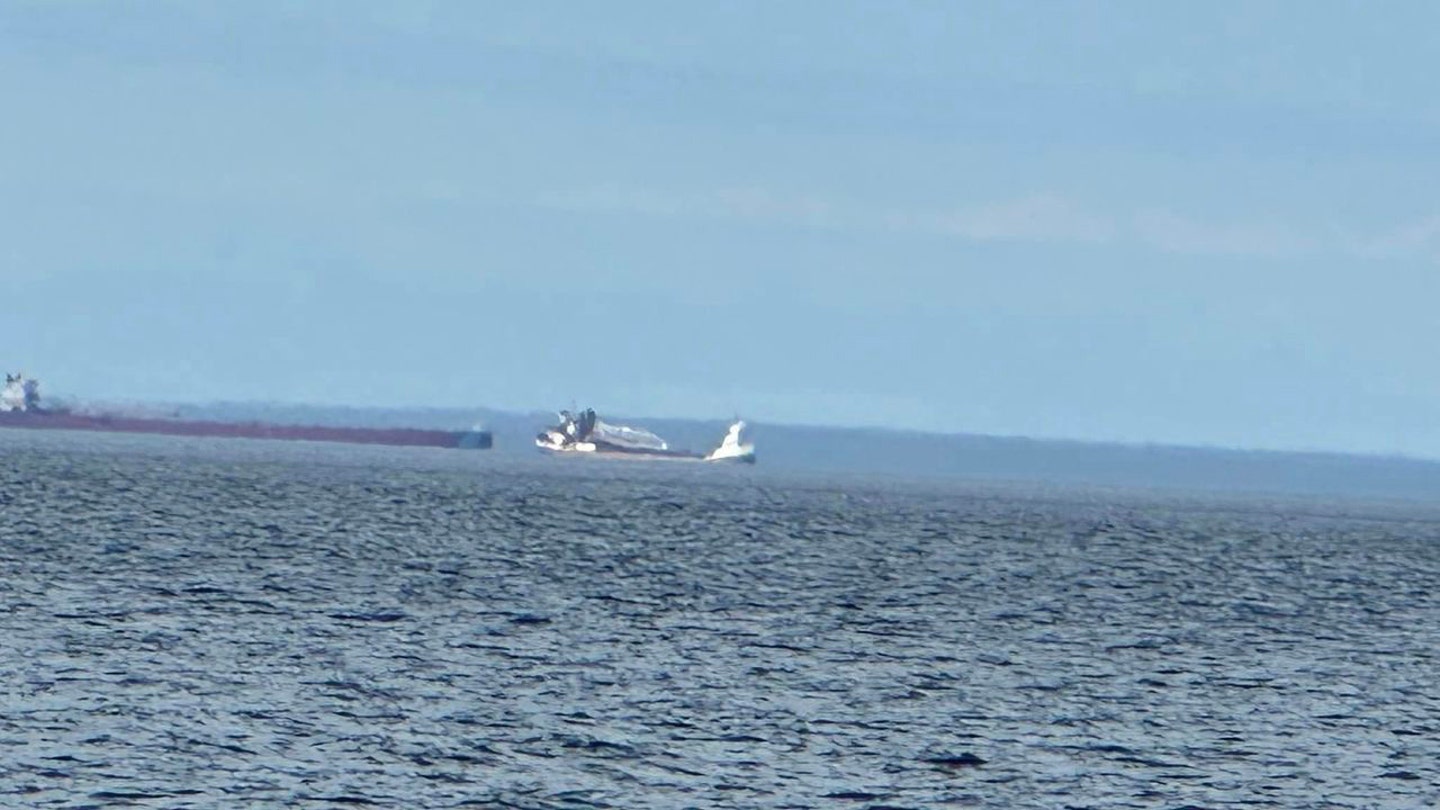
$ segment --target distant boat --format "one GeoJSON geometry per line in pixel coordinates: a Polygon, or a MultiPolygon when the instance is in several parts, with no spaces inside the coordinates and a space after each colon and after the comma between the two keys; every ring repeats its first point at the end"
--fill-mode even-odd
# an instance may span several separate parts
{"type": "Polygon", "coordinates": [[[77,413],[68,408],[48,408],[41,404],[38,381],[19,374],[7,374],[4,388],[0,390],[0,427],[127,433],[143,433],[186,436],[294,440],[397,446],[417,446],[462,449],[489,449],[493,443],[492,432],[478,428],[454,431],[413,428],[379,428],[273,424],[261,422],[229,422],[116,414],[77,413]]]}
{"type": "Polygon", "coordinates": [[[732,424],[722,442],[708,454],[670,448],[667,442],[655,434],[642,428],[610,424],[599,419],[592,408],[576,414],[561,410],[558,423],[542,431],[535,440],[538,448],[550,453],[641,459],[755,463],[754,444],[741,441],[745,423],[738,420],[732,424]]]}

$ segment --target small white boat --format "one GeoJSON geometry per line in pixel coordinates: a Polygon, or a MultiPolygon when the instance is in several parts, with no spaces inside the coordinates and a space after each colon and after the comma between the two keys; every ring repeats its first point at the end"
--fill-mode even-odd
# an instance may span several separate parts
{"type": "Polygon", "coordinates": [[[755,446],[741,439],[746,423],[738,420],[732,424],[720,444],[707,454],[670,448],[667,442],[652,432],[641,428],[605,423],[598,418],[592,408],[576,414],[561,410],[558,424],[545,429],[536,436],[536,446],[549,453],[615,457],[638,459],[755,463],[755,446]]]}

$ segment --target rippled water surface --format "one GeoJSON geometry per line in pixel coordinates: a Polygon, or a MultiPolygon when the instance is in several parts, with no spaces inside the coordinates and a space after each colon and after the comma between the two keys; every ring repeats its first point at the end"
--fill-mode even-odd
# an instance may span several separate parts
{"type": "Polygon", "coordinates": [[[1422,807],[1440,805],[1440,509],[1423,505],[1232,498],[781,476],[763,470],[248,442],[0,433],[0,805],[23,807],[858,807],[1422,807]]]}

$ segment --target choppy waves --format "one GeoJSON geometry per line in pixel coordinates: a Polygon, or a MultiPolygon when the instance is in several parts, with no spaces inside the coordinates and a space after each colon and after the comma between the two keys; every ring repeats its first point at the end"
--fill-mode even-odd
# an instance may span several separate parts
{"type": "Polygon", "coordinates": [[[300,451],[285,445],[158,440],[102,449],[63,438],[0,444],[0,804],[17,806],[620,807],[1201,807],[1240,806],[1418,807],[1440,803],[1440,511],[1411,506],[1198,498],[808,480],[747,471],[671,470],[580,462],[525,463],[423,452],[300,451]]]}

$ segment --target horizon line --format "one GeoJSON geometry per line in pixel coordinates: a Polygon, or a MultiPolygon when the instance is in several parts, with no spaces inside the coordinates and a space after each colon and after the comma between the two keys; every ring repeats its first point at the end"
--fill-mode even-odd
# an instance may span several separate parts
{"type": "MultiPolygon", "coordinates": [[[[794,429],[879,432],[919,437],[934,436],[958,439],[986,439],[1013,442],[1037,442],[1141,450],[1175,450],[1217,453],[1246,453],[1299,456],[1323,456],[1394,461],[1423,464],[1440,464],[1440,456],[1425,456],[1392,451],[1357,450],[1295,446],[1248,446],[1152,439],[1084,438],[1060,435],[950,431],[878,424],[798,422],[738,416],[753,427],[772,427],[794,429]]],[[[131,398],[105,398],[88,401],[94,404],[129,404],[156,407],[192,406],[196,407],[219,406],[287,407],[368,411],[449,411],[480,410],[512,417],[526,417],[541,413],[554,413],[553,409],[540,408],[523,410],[485,405],[388,405],[272,400],[202,399],[184,400],[147,400],[131,398]]],[[[652,420],[704,423],[732,422],[736,417],[714,417],[648,414],[620,414],[617,418],[641,421],[652,420]]],[[[67,394],[55,399],[70,399],[67,394]]]]}

